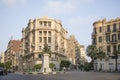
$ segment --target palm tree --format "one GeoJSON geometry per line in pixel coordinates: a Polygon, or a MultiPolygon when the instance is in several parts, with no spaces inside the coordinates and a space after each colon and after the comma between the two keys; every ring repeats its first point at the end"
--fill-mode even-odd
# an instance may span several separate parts
{"type": "Polygon", "coordinates": [[[115,59],[114,57],[115,61],[115,71],[118,71],[117,64],[118,54],[120,54],[120,50],[117,50],[113,52],[115,59]]]}
{"type": "Polygon", "coordinates": [[[88,56],[91,57],[92,61],[91,60],[92,66],[93,67],[94,60],[97,58],[97,53],[98,51],[95,45],[88,45],[88,46],[86,50],[88,56]]]}

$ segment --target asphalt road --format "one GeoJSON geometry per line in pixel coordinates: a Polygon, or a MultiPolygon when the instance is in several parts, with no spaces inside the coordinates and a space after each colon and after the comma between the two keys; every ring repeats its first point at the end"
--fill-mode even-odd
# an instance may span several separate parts
{"type": "Polygon", "coordinates": [[[84,72],[70,71],[72,72],[68,72],[64,74],[57,74],[51,75],[53,74],[48,75],[36,74],[19,74],[11,73],[6,76],[0,76],[0,80],[120,80],[120,73],[107,73],[99,72],[101,73],[97,72],[84,72]]]}

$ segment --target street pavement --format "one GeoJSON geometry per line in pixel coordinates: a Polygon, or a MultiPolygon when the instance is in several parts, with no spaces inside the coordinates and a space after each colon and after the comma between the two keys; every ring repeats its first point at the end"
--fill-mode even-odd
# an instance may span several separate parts
{"type": "Polygon", "coordinates": [[[73,71],[69,71],[71,72],[67,72],[63,74],[51,74],[47,75],[39,74],[25,74],[11,73],[5,76],[0,76],[0,80],[120,80],[120,73],[112,73],[98,72],[87,72],[73,71]]]}

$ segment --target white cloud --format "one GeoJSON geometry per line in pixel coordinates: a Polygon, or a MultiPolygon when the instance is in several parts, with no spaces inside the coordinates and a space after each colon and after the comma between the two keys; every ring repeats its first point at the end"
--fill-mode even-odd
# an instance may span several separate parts
{"type": "Polygon", "coordinates": [[[25,4],[27,0],[2,0],[4,4],[8,7],[13,7],[18,5],[22,5],[25,4]]]}
{"type": "Polygon", "coordinates": [[[93,16],[85,16],[87,17],[83,16],[75,16],[77,17],[70,18],[67,23],[68,23],[73,26],[77,27],[79,27],[74,25],[81,25],[82,24],[83,25],[87,23],[91,23],[92,24],[91,22],[97,20],[97,17],[93,16]]]}
{"type": "Polygon", "coordinates": [[[69,14],[77,12],[75,11],[81,8],[81,5],[82,7],[85,3],[87,5],[92,3],[96,1],[94,0],[46,0],[45,3],[44,2],[41,10],[45,15],[56,15],[69,14]]]}
{"type": "Polygon", "coordinates": [[[65,1],[56,1],[58,0],[54,1],[56,0],[53,0],[49,1],[46,3],[45,4],[42,8],[42,9],[44,13],[53,14],[62,14],[72,12],[75,8],[75,7],[71,2],[65,1]]]}

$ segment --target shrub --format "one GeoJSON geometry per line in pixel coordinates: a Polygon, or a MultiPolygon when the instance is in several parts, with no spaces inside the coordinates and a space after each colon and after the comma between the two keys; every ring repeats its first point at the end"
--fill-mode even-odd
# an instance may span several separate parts
{"type": "Polygon", "coordinates": [[[63,67],[68,68],[70,65],[70,61],[64,60],[62,60],[60,64],[60,69],[61,71],[63,67]]]}
{"type": "Polygon", "coordinates": [[[34,64],[34,69],[41,69],[42,65],[43,64],[36,64],[35,66],[34,64]]]}

